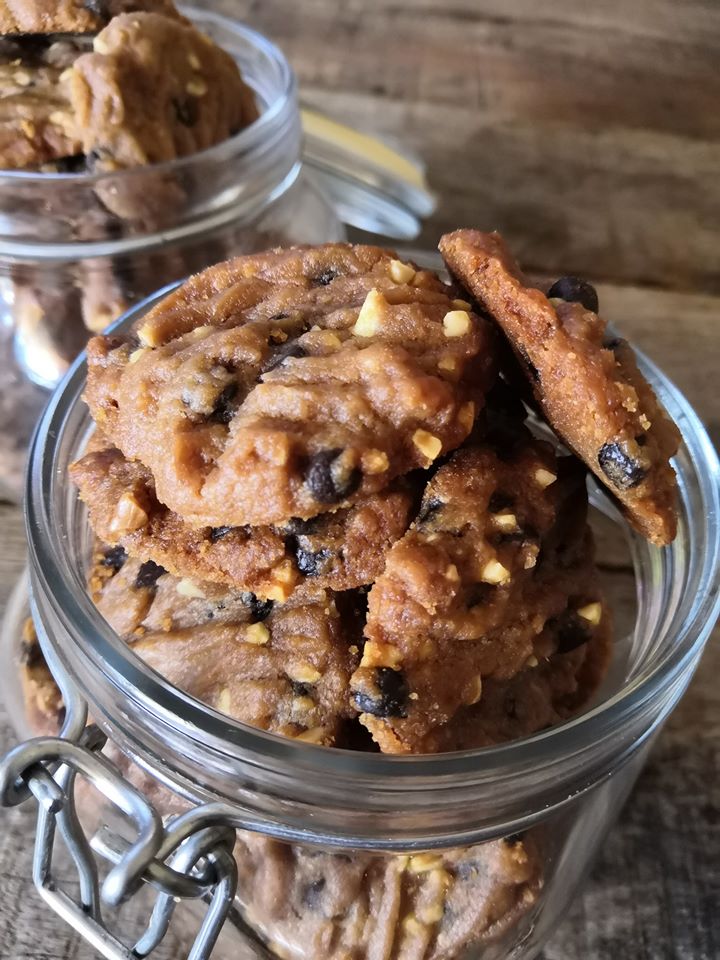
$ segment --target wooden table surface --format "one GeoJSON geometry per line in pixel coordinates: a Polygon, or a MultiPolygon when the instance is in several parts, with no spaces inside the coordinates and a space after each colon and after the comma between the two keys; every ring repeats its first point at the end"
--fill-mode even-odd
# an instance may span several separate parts
{"type": "MultiPolygon", "coordinates": [[[[226,0],[216,5],[258,27],[285,48],[299,76],[303,98],[342,121],[404,141],[425,159],[440,205],[421,238],[430,247],[444,228],[470,224],[504,231],[527,268],[553,274],[576,272],[597,281],[605,314],[662,366],[693,402],[717,441],[720,431],[718,376],[720,357],[720,5],[709,0],[597,0],[593,3],[559,0],[541,6],[534,0],[302,0],[226,0]]],[[[720,650],[717,629],[689,691],[669,722],[586,887],[543,955],[546,960],[718,960],[720,947],[720,650]]],[[[29,881],[31,812],[21,809],[2,815],[0,834],[0,960],[88,959],[95,955],[43,908],[29,881]]],[[[1,504],[0,602],[4,602],[24,559],[20,510],[1,504]]],[[[0,751],[14,740],[5,716],[0,713],[0,751]]]]}

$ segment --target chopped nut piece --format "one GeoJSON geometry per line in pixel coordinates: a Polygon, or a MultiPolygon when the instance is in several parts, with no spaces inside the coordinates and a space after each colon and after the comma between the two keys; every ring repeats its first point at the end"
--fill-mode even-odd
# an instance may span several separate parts
{"type": "Polygon", "coordinates": [[[443,324],[444,332],[446,337],[457,337],[462,336],[470,332],[471,326],[470,316],[466,310],[455,310],[447,313],[443,320],[443,324]]]}
{"type": "Polygon", "coordinates": [[[425,907],[419,911],[418,915],[420,920],[427,925],[432,925],[439,922],[442,918],[444,914],[444,904],[439,901],[431,905],[425,907]]]}
{"type": "Polygon", "coordinates": [[[391,279],[397,283],[410,283],[415,276],[416,271],[409,265],[397,260],[391,260],[389,270],[391,279]]]}
{"type": "Polygon", "coordinates": [[[412,914],[410,914],[403,919],[402,925],[405,931],[412,935],[419,935],[424,933],[425,929],[424,925],[418,921],[418,919],[412,914]]]}
{"type": "Polygon", "coordinates": [[[483,582],[494,584],[500,584],[505,582],[510,579],[510,573],[498,560],[494,559],[486,563],[481,572],[481,578],[483,582]]]}
{"type": "Polygon", "coordinates": [[[326,730],[321,727],[316,727],[307,730],[296,736],[295,739],[310,743],[321,744],[326,738],[326,730]]]}
{"type": "Polygon", "coordinates": [[[454,299],[451,304],[456,308],[460,310],[469,311],[471,310],[471,304],[463,299],[454,299]]]}
{"type": "Polygon", "coordinates": [[[186,88],[187,93],[193,96],[200,97],[207,93],[208,88],[206,83],[200,79],[194,80],[187,83],[186,88]]]}
{"type": "Polygon", "coordinates": [[[352,331],[356,336],[365,337],[372,337],[379,329],[382,317],[382,312],[387,305],[386,299],[377,289],[373,288],[368,293],[358,315],[358,317],[352,331]]]}
{"type": "Polygon", "coordinates": [[[321,679],[321,673],[311,664],[307,662],[301,662],[291,666],[287,671],[292,680],[301,683],[307,683],[312,684],[321,679]]]}
{"type": "Polygon", "coordinates": [[[438,363],[438,369],[448,372],[456,372],[458,364],[457,358],[448,354],[447,356],[441,357],[438,363]]]}
{"type": "Polygon", "coordinates": [[[255,623],[250,625],[246,628],[244,640],[249,643],[260,646],[266,645],[270,639],[270,632],[267,626],[262,623],[255,623]]]}
{"type": "Polygon", "coordinates": [[[147,348],[141,347],[131,352],[128,358],[128,364],[134,364],[147,352],[147,348]]]}
{"type": "Polygon", "coordinates": [[[592,625],[596,626],[601,622],[602,616],[602,604],[599,602],[594,602],[577,609],[578,615],[592,624],[592,625]]]}
{"type": "Polygon", "coordinates": [[[190,52],[188,55],[188,62],[194,70],[200,70],[201,66],[201,62],[195,53],[190,52]]]}
{"type": "Polygon", "coordinates": [[[362,464],[363,472],[370,475],[378,474],[387,471],[389,467],[389,459],[385,452],[378,450],[370,450],[362,455],[362,464]]]}
{"type": "Polygon", "coordinates": [[[450,564],[447,568],[445,572],[445,577],[449,580],[455,582],[459,582],[460,578],[458,570],[456,564],[450,564]]]}
{"type": "Polygon", "coordinates": [[[368,641],[365,645],[361,662],[362,666],[372,667],[379,666],[385,666],[393,669],[398,668],[402,662],[401,652],[395,646],[377,641],[368,641]]]}
{"type": "Polygon", "coordinates": [[[219,712],[228,713],[231,705],[231,697],[229,688],[224,688],[220,693],[217,701],[216,708],[219,712]]]}
{"type": "Polygon", "coordinates": [[[534,668],[538,666],[539,662],[538,658],[534,655],[530,655],[526,661],[526,666],[530,668],[534,668]]]}
{"type": "Polygon", "coordinates": [[[201,588],[190,578],[183,578],[176,584],[176,591],[181,595],[190,598],[205,598],[205,594],[201,588]]]}
{"type": "Polygon", "coordinates": [[[292,586],[285,583],[275,583],[264,591],[264,596],[266,599],[281,603],[285,602],[292,595],[292,586]]]}
{"type": "Polygon", "coordinates": [[[539,468],[535,473],[535,479],[540,487],[545,488],[551,485],[557,480],[557,476],[544,468],[539,468]]]}
{"type": "Polygon", "coordinates": [[[272,574],[273,580],[283,584],[292,584],[295,579],[295,574],[291,560],[284,560],[274,568],[273,567],[272,574]]]}
{"type": "Polygon", "coordinates": [[[509,513],[497,513],[492,518],[493,525],[504,532],[512,532],[517,531],[518,527],[517,520],[515,514],[509,513]]]}
{"type": "Polygon", "coordinates": [[[111,533],[120,535],[138,530],[147,524],[149,516],[138,502],[134,494],[126,491],[119,499],[115,516],[110,526],[111,533]]]}
{"type": "Polygon", "coordinates": [[[160,345],[160,340],[157,335],[157,331],[150,324],[146,324],[136,332],[141,345],[147,347],[155,347],[160,345]]]}
{"type": "Polygon", "coordinates": [[[471,705],[476,703],[481,699],[482,693],[482,678],[480,674],[478,674],[475,679],[470,689],[467,699],[465,700],[466,704],[471,705]]]}
{"type": "Polygon", "coordinates": [[[472,428],[475,417],[475,406],[472,401],[468,401],[459,408],[457,421],[469,432],[472,428]]]}
{"type": "Polygon", "coordinates": [[[427,431],[418,428],[413,435],[413,443],[424,456],[431,462],[435,460],[442,450],[442,441],[427,431]]]}
{"type": "Polygon", "coordinates": [[[423,853],[411,856],[408,865],[409,872],[417,874],[426,872],[442,866],[443,859],[441,855],[428,853],[423,853]]]}

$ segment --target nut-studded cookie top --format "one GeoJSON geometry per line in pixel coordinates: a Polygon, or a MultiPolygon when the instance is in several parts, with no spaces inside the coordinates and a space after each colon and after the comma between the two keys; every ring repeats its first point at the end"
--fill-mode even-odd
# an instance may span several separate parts
{"type": "Polygon", "coordinates": [[[338,606],[334,594],[319,589],[315,594],[280,605],[261,601],[253,595],[187,579],[174,578],[156,563],[128,559],[120,547],[100,549],[90,579],[90,588],[98,609],[138,655],[173,685],[229,716],[260,728],[313,743],[332,745],[344,721],[350,714],[348,680],[355,660],[349,649],[357,637],[350,595],[342,595],[338,606]]]}
{"type": "Polygon", "coordinates": [[[432,463],[467,438],[494,375],[492,333],[488,323],[473,314],[436,275],[400,261],[391,253],[374,247],[331,244],[237,258],[198,274],[155,307],[127,338],[95,338],[89,345],[86,399],[97,423],[126,457],[141,461],[152,472],[158,498],[191,524],[211,526],[277,524],[338,509],[386,488],[393,478],[432,463]]]}
{"type": "Polygon", "coordinates": [[[552,427],[618,499],[636,529],[657,545],[668,544],[676,536],[676,477],[669,463],[679,445],[679,434],[637,368],[632,350],[624,341],[606,340],[606,324],[597,314],[597,295],[590,285],[572,277],[561,278],[546,294],[526,283],[499,235],[460,229],[441,238],[440,249],[451,273],[468,289],[497,322],[507,336],[527,374],[536,399],[552,427]]]}
{"type": "Polygon", "coordinates": [[[55,34],[79,34],[94,33],[102,29],[115,15],[137,11],[149,11],[184,21],[171,0],[0,0],[0,33],[8,35],[55,34]]]}
{"type": "Polygon", "coordinates": [[[481,701],[485,679],[507,680],[527,666],[555,652],[554,631],[547,628],[550,620],[578,609],[593,617],[598,608],[592,571],[592,547],[586,536],[584,474],[569,457],[558,461],[548,444],[518,435],[513,445],[501,452],[485,443],[458,451],[428,484],[417,522],[388,553],[385,570],[370,591],[362,664],[352,679],[353,699],[363,721],[384,752],[420,752],[429,733],[450,721],[459,709],[481,701]]]}
{"type": "Polygon", "coordinates": [[[93,40],[93,52],[80,57],[72,70],[71,97],[84,153],[94,158],[95,169],[114,169],[163,162],[201,151],[232,136],[258,116],[253,92],[244,82],[233,58],[190,24],[151,12],[116,16],[93,40]]]}
{"type": "Polygon", "coordinates": [[[48,163],[75,157],[81,152],[80,134],[76,126],[70,101],[70,83],[68,69],[83,51],[80,45],[70,40],[50,37],[26,37],[15,40],[0,38],[0,169],[17,169],[42,166],[48,163]]]}
{"type": "Polygon", "coordinates": [[[138,461],[128,461],[116,448],[93,450],[72,466],[69,473],[89,508],[91,524],[96,535],[109,544],[119,544],[133,557],[155,561],[177,576],[220,583],[276,601],[283,601],[299,590],[326,588],[345,590],[371,583],[382,572],[386,551],[407,531],[416,499],[412,482],[400,477],[384,490],[370,495],[350,507],[304,521],[295,518],[281,527],[192,527],[158,501],[150,472],[138,461]]]}

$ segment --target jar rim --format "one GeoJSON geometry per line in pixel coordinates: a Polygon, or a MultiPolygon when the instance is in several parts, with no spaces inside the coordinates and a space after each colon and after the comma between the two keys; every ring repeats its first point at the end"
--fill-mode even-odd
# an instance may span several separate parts
{"type": "Polygon", "coordinates": [[[120,183],[151,174],[174,174],[203,164],[208,161],[227,162],[235,153],[245,153],[264,141],[267,131],[272,128],[295,97],[295,76],[286,58],[278,46],[260,32],[245,24],[210,10],[180,4],[179,10],[193,21],[197,19],[217,25],[243,39],[255,48],[263,52],[280,72],[282,90],[251,124],[219,143],[191,154],[166,161],[99,173],[77,172],[43,172],[32,170],[0,170],[0,182],[30,184],[62,183],[95,187],[105,182],[120,183]]]}
{"type": "MultiPolygon", "coordinates": [[[[142,754],[142,738],[158,728],[183,758],[194,744],[201,744],[206,756],[218,750],[225,772],[251,769],[253,777],[269,774],[273,792],[305,803],[351,795],[359,816],[377,817],[377,812],[398,803],[405,812],[449,804],[469,817],[468,805],[482,798],[526,823],[534,818],[517,794],[519,782],[533,770],[536,796],[543,795],[542,811],[555,808],[617,769],[655,730],[683,692],[720,610],[720,463],[699,418],[677,388],[640,352],[638,363],[681,430],[684,440],[676,462],[682,502],[678,537],[673,545],[659,550],[629,532],[634,562],[648,565],[668,586],[671,599],[648,596],[644,612],[649,621],[642,625],[662,638],[672,635],[670,647],[659,654],[646,672],[634,676],[609,698],[563,724],[522,739],[475,750],[431,755],[399,756],[363,753],[302,743],[231,720],[172,686],[138,658],[99,615],[74,568],[56,511],[78,500],[58,465],[71,454],[68,418],[90,422],[79,406],[87,367],[82,353],[56,390],[39,424],[32,444],[27,484],[26,517],[34,590],[49,602],[71,640],[68,649],[55,648],[66,665],[85,670],[122,690],[136,716],[131,720],[105,716],[118,735],[142,754]]],[[[172,284],[131,309],[110,330],[125,329],[178,284],[172,284]]],[[[170,765],[170,781],[177,784],[190,774],[170,765]]],[[[372,833],[390,830],[390,820],[365,827],[372,833]]],[[[490,812],[480,807],[476,813],[489,829],[490,812]]],[[[224,794],[216,781],[208,790],[211,797],[224,794]]],[[[91,699],[92,711],[102,715],[103,705],[91,699]]],[[[383,847],[393,846],[391,836],[383,834],[383,847]]],[[[342,821],[336,823],[334,836],[343,833],[342,821]]],[[[330,829],[319,821],[316,830],[330,829]]]]}

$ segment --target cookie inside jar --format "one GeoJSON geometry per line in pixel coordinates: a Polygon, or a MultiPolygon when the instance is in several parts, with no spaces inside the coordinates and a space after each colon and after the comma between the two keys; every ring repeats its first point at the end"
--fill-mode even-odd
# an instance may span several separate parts
{"type": "MultiPolygon", "coordinates": [[[[446,280],[391,251],[356,244],[297,247],[235,258],[192,277],[122,332],[94,338],[88,349],[87,403],[96,427],[88,448],[70,470],[97,540],[87,588],[99,611],[134,652],[169,682],[231,719],[313,748],[410,756],[479,750],[531,736],[574,718],[596,699],[613,658],[614,608],[597,564],[594,532],[588,518],[588,463],[553,434],[530,390],[534,370],[507,347],[504,328],[474,284],[446,280]]],[[[460,957],[470,945],[500,942],[505,930],[528,924],[542,884],[543,834],[534,828],[525,834],[464,848],[400,856],[341,853],[240,834],[238,860],[245,875],[242,915],[272,952],[313,958],[346,956],[352,942],[364,957],[382,956],[381,943],[407,957],[460,957]]],[[[50,700],[34,656],[25,684],[35,715],[50,700]]],[[[646,494],[642,505],[666,525],[669,497],[646,494]]],[[[651,446],[653,468],[668,479],[669,463],[651,446]]],[[[635,387],[640,402],[649,403],[645,381],[635,387]]],[[[577,356],[567,356],[568,370],[578,375],[577,356]]]]}

